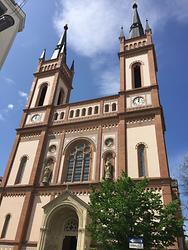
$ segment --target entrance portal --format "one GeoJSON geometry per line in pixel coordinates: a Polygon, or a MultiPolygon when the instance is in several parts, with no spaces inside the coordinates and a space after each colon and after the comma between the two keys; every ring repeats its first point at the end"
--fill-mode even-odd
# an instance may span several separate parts
{"type": "Polygon", "coordinates": [[[63,243],[63,245],[62,250],[76,250],[77,243],[77,239],[76,236],[65,236],[63,243]]]}
{"type": "Polygon", "coordinates": [[[63,194],[57,197],[44,206],[44,220],[43,224],[41,228],[41,233],[40,240],[37,247],[37,250],[83,250],[89,248],[90,239],[85,234],[85,228],[87,220],[87,213],[88,205],[84,202],[78,197],[66,190],[63,194]]]}

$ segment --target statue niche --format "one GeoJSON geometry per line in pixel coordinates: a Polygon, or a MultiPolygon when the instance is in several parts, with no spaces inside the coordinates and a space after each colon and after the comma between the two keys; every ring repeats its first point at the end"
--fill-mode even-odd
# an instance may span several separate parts
{"type": "Polygon", "coordinates": [[[112,163],[113,161],[113,155],[110,153],[106,155],[105,160],[104,175],[104,179],[107,180],[113,180],[113,174],[114,168],[112,163]]]}
{"type": "Polygon", "coordinates": [[[52,175],[54,163],[54,159],[52,158],[48,158],[45,162],[43,174],[42,178],[42,182],[44,185],[48,185],[50,183],[52,175]]]}

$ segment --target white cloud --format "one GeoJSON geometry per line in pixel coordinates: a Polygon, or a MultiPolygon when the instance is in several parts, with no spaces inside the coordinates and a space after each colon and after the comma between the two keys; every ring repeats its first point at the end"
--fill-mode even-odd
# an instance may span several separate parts
{"type": "MultiPolygon", "coordinates": [[[[123,17],[122,12],[118,13],[118,5],[112,0],[102,0],[98,1],[94,0],[62,0],[59,9],[62,11],[57,13],[54,22],[55,26],[60,34],[63,30],[64,24],[68,23],[70,27],[69,34],[69,38],[70,46],[78,53],[83,55],[92,57],[94,55],[99,54],[102,52],[108,52],[110,47],[111,49],[114,44],[114,38],[116,38],[117,30],[119,33],[120,20],[123,21],[123,17]]],[[[122,2],[122,0],[119,1],[122,2]]]]}
{"type": "Polygon", "coordinates": [[[5,81],[9,84],[15,84],[15,81],[12,79],[8,77],[4,77],[5,81]]]}
{"type": "Polygon", "coordinates": [[[14,107],[14,105],[12,104],[8,104],[8,109],[12,110],[14,107]]]}
{"type": "Polygon", "coordinates": [[[104,71],[101,76],[99,88],[101,95],[110,95],[117,94],[119,90],[119,70],[117,67],[116,69],[112,69],[108,71],[104,71]]]}
{"type": "Polygon", "coordinates": [[[18,91],[18,93],[20,96],[21,97],[28,99],[27,98],[27,93],[26,93],[22,91],[18,91]]]}
{"type": "MultiPolygon", "coordinates": [[[[112,0],[60,0],[57,2],[56,13],[54,23],[55,27],[59,34],[63,32],[63,28],[66,23],[68,23],[70,28],[69,33],[69,43],[73,50],[78,53],[85,56],[92,57],[98,55],[101,53],[108,53],[117,48],[118,44],[118,38],[120,30],[120,26],[124,25],[126,31],[128,31],[131,23],[131,14],[132,14],[130,1],[124,0],[120,0],[116,1],[112,0]]],[[[167,0],[146,0],[139,3],[139,11],[144,25],[144,19],[149,18],[152,29],[161,29],[170,18],[182,21],[188,20],[188,0],[175,0],[171,1],[167,0]]]]}

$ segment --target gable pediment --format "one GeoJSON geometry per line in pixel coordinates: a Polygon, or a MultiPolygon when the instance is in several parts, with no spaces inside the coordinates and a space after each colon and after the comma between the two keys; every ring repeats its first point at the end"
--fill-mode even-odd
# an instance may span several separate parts
{"type": "Polygon", "coordinates": [[[47,213],[57,207],[67,205],[71,206],[71,203],[73,207],[77,207],[81,208],[85,210],[87,210],[89,206],[82,200],[77,196],[68,190],[65,191],[65,192],[54,199],[48,203],[43,207],[45,213],[47,213]]]}

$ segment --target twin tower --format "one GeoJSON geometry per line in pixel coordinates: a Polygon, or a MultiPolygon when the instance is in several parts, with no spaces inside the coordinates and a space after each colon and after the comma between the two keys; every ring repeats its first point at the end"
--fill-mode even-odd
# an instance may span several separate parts
{"type": "MultiPolygon", "coordinates": [[[[165,128],[163,112],[160,102],[157,78],[157,64],[154,45],[152,39],[152,33],[147,21],[144,31],[137,9],[137,4],[133,4],[133,22],[131,26],[129,39],[126,39],[122,30],[119,37],[120,45],[119,57],[120,77],[120,86],[119,93],[105,97],[73,103],[69,103],[74,73],[74,61],[71,67],[66,64],[67,48],[67,26],[50,60],[46,60],[44,50],[40,58],[26,106],[23,113],[12,150],[0,188],[0,250],[88,250],[94,246],[86,230],[86,226],[89,222],[88,211],[89,194],[92,186],[96,185],[104,179],[116,180],[124,170],[131,177],[138,180],[148,177],[150,181],[148,188],[154,189],[160,194],[165,205],[177,195],[177,187],[171,179],[169,174],[164,135],[165,128]]],[[[179,240],[173,249],[183,249],[180,241],[179,240]]]]}

